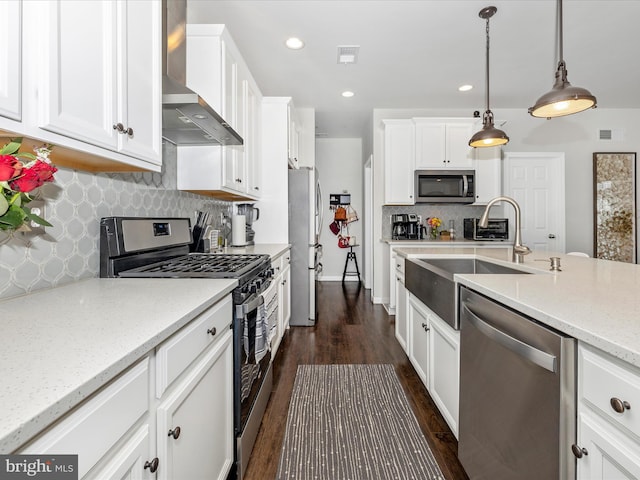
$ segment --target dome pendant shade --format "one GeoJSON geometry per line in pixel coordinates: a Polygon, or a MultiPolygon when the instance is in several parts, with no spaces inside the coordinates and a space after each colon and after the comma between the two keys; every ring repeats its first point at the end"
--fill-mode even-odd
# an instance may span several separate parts
{"type": "Polygon", "coordinates": [[[596,97],[584,88],[572,86],[567,79],[567,72],[565,64],[561,61],[556,72],[556,79],[551,91],[547,92],[539,98],[534,106],[529,108],[529,113],[533,116],[547,119],[577,113],[592,108],[596,108],[596,97]]]}
{"type": "Polygon", "coordinates": [[[534,106],[528,109],[529,114],[535,117],[544,118],[551,118],[569,115],[583,111],[592,108],[596,108],[596,98],[586,89],[572,86],[567,79],[567,70],[563,55],[563,19],[562,0],[557,0],[558,36],[558,55],[559,61],[555,76],[555,81],[551,90],[540,97],[534,106]]]}
{"type": "Polygon", "coordinates": [[[483,114],[483,128],[472,136],[469,142],[469,146],[477,148],[478,147],[490,147],[503,145],[509,142],[509,138],[504,131],[497,129],[494,125],[492,112],[488,110],[483,114]]]}
{"type": "Polygon", "coordinates": [[[509,137],[502,130],[495,128],[494,124],[493,115],[489,106],[489,50],[490,46],[489,31],[489,19],[496,13],[497,8],[493,6],[483,8],[479,13],[479,16],[486,20],[486,110],[483,116],[483,126],[481,130],[475,133],[469,141],[469,146],[476,148],[499,146],[508,143],[509,137]]]}

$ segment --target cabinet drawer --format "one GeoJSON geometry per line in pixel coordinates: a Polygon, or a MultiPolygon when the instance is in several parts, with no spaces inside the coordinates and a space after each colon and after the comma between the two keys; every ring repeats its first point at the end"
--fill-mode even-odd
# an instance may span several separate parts
{"type": "Polygon", "coordinates": [[[640,439],[640,371],[632,366],[610,357],[605,354],[581,345],[579,349],[579,400],[585,402],[605,417],[628,431],[638,439],[640,439]],[[613,408],[616,402],[619,409],[624,410],[620,413],[613,408]],[[628,408],[624,405],[628,404],[628,408]]]}
{"type": "Polygon", "coordinates": [[[203,313],[192,322],[163,343],[157,350],[156,359],[156,395],[159,399],[172,382],[177,379],[188,366],[211,344],[220,339],[232,322],[232,297],[230,295],[203,313]]]}
{"type": "Polygon", "coordinates": [[[79,478],[86,474],[129,429],[147,412],[149,405],[149,358],[147,357],[100,391],[93,397],[37,438],[25,448],[18,452],[22,454],[78,454],[78,474],[79,478]]]}

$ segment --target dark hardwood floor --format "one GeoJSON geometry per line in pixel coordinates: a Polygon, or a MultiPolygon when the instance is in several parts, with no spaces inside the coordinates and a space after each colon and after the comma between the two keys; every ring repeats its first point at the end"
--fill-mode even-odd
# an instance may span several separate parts
{"type": "Polygon", "coordinates": [[[395,337],[394,317],[388,316],[383,306],[371,304],[369,289],[359,288],[357,282],[321,282],[318,291],[318,319],[315,327],[291,327],[284,337],[274,362],[274,384],[272,394],[247,469],[245,480],[275,479],[286,423],[289,403],[297,367],[301,364],[371,364],[380,363],[393,364],[422,430],[447,480],[469,479],[457,459],[457,441],[444,421],[395,337]]]}

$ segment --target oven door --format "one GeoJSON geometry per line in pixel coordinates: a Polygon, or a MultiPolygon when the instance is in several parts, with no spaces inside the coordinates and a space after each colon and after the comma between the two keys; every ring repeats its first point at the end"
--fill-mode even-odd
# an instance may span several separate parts
{"type": "Polygon", "coordinates": [[[267,319],[261,317],[266,316],[266,308],[261,294],[253,294],[241,304],[235,305],[233,330],[234,344],[234,392],[235,422],[236,434],[240,435],[244,429],[269,367],[271,356],[269,344],[269,332],[262,328],[267,319]]]}

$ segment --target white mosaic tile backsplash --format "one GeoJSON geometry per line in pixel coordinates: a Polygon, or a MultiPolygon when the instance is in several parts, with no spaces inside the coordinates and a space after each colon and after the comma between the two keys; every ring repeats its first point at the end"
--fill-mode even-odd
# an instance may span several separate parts
{"type": "Polygon", "coordinates": [[[230,216],[232,203],[176,190],[175,146],[167,143],[163,148],[164,167],[162,173],[145,172],[120,174],[96,174],[62,168],[55,174],[55,182],[42,187],[45,200],[45,218],[54,226],[46,228],[46,235],[16,238],[0,246],[0,298],[7,298],[91,277],[97,277],[99,273],[99,219],[106,216],[174,216],[194,218],[194,211],[206,208],[213,211],[215,219],[220,217],[219,211],[230,216]]]}

